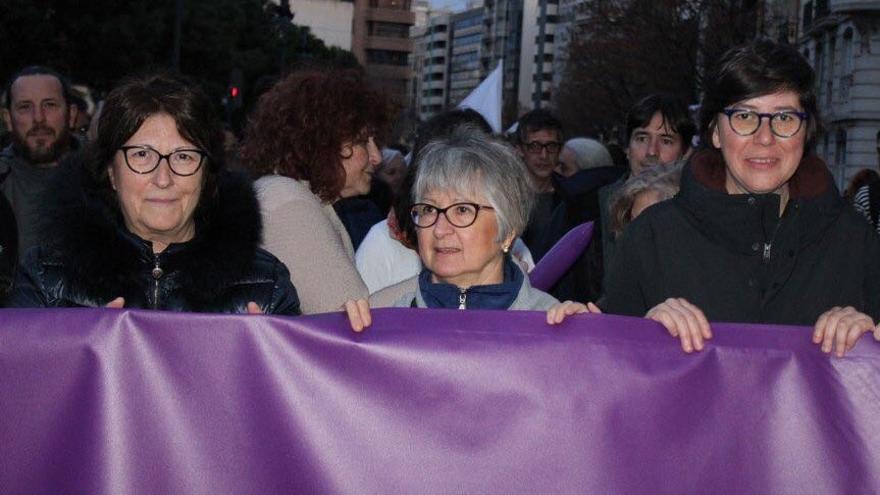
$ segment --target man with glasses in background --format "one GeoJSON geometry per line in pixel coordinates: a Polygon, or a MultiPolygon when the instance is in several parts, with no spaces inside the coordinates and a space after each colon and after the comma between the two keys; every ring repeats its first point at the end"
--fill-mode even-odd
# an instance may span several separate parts
{"type": "Polygon", "coordinates": [[[549,237],[554,237],[550,231],[550,221],[556,208],[561,200],[555,192],[553,173],[558,164],[560,152],[564,143],[562,124],[552,113],[543,109],[535,109],[525,114],[519,119],[515,137],[517,149],[527,166],[533,184],[537,192],[537,201],[526,230],[521,237],[537,262],[550,246],[549,237]]]}

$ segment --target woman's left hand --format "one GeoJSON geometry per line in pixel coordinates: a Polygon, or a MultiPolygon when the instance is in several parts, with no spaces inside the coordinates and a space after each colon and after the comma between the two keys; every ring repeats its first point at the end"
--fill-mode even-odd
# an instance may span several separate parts
{"type": "Polygon", "coordinates": [[[835,348],[837,357],[843,357],[846,352],[853,348],[858,338],[864,334],[873,330],[875,339],[880,340],[880,327],[875,328],[873,319],[869,316],[856,310],[850,306],[845,307],[835,307],[821,315],[816,322],[812,339],[815,344],[821,344],[821,350],[826,353],[830,353],[835,348]]]}
{"type": "Polygon", "coordinates": [[[602,313],[601,309],[590,301],[587,305],[577,302],[569,301],[565,301],[552,306],[547,312],[547,323],[552,325],[560,323],[564,320],[566,316],[583,313],[602,313]]]}
{"type": "Polygon", "coordinates": [[[372,322],[369,305],[367,299],[347,300],[343,307],[346,312],[353,331],[357,332],[361,332],[366,328],[370,326],[372,322]]]}

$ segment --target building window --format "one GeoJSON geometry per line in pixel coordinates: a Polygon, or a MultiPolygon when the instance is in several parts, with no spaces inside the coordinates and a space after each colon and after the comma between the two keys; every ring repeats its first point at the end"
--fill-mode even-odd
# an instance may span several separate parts
{"type": "Polygon", "coordinates": [[[368,35],[373,36],[377,36],[399,38],[409,38],[409,30],[410,26],[407,24],[376,21],[368,21],[367,25],[368,31],[368,35]]]}
{"type": "Polygon", "coordinates": [[[851,73],[854,67],[853,39],[853,29],[850,27],[845,30],[843,37],[843,44],[842,55],[843,73],[847,74],[851,73]]]}
{"type": "Polygon", "coordinates": [[[478,32],[473,34],[453,38],[453,46],[462,46],[472,44],[476,44],[480,43],[483,34],[478,32]]]}
{"type": "Polygon", "coordinates": [[[444,40],[438,40],[428,44],[428,50],[441,49],[447,48],[446,47],[446,41],[444,40]]]}
{"type": "Polygon", "coordinates": [[[829,50],[827,58],[828,61],[827,76],[826,105],[830,107],[832,103],[833,98],[835,66],[836,40],[832,31],[832,37],[829,43],[829,50]]]}
{"type": "Polygon", "coordinates": [[[812,24],[813,16],[813,9],[811,0],[804,3],[803,10],[802,20],[803,29],[805,32],[809,30],[812,24]]]}
{"type": "Polygon", "coordinates": [[[453,55],[451,63],[454,65],[459,65],[464,64],[470,62],[475,62],[479,60],[479,55],[477,51],[471,51],[453,55]]]}
{"type": "Polygon", "coordinates": [[[846,161],[847,134],[845,129],[840,128],[837,131],[835,136],[836,138],[834,158],[834,163],[839,167],[846,167],[846,161]]]}
{"type": "Polygon", "coordinates": [[[481,15],[475,16],[458,20],[454,22],[454,30],[462,30],[471,27],[477,26],[481,24],[483,19],[481,15]]]}
{"type": "Polygon", "coordinates": [[[367,63],[372,64],[377,64],[401,66],[408,66],[408,53],[399,51],[369,49],[366,52],[367,63]]]}

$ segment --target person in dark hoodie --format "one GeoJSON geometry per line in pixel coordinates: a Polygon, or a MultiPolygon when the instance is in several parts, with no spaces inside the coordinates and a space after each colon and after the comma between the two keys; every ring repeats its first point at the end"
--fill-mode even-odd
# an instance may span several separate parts
{"type": "Polygon", "coordinates": [[[700,350],[711,335],[710,321],[811,325],[814,329],[812,339],[825,352],[843,356],[863,334],[871,331],[880,339],[875,323],[880,316],[880,237],[842,200],[824,163],[810,152],[821,130],[812,68],[794,47],[761,40],[728,51],[708,79],[701,111],[701,141],[711,147],[695,154],[683,170],[680,194],[645,211],[624,232],[606,280],[606,295],[600,306],[608,313],[643,316],[661,322],[671,335],[680,339],[684,351],[700,350]]]}
{"type": "Polygon", "coordinates": [[[109,93],[99,122],[97,139],[79,166],[67,167],[70,172],[56,187],[57,198],[47,215],[52,243],[35,247],[26,252],[6,307],[125,307],[198,312],[299,314],[299,302],[285,265],[260,247],[261,219],[255,194],[249,181],[224,171],[223,133],[208,96],[190,81],[178,76],[160,74],[131,78],[109,93]]]}

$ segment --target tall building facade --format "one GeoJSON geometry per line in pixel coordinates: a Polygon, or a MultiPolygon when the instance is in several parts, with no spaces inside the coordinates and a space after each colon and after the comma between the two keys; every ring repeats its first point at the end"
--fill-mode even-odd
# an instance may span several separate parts
{"type": "Polygon", "coordinates": [[[354,0],[354,11],[352,29],[352,52],[365,69],[367,75],[374,83],[383,88],[403,106],[407,100],[407,88],[412,75],[410,56],[413,50],[413,41],[410,37],[410,27],[415,23],[415,15],[411,10],[411,0],[354,0]]]}
{"type": "Polygon", "coordinates": [[[812,64],[816,73],[819,104],[825,126],[825,133],[816,150],[832,171],[839,187],[843,188],[851,177],[863,168],[878,169],[878,156],[880,141],[880,2],[867,0],[800,1],[799,23],[800,33],[798,39],[799,49],[812,64]]]}
{"type": "Polygon", "coordinates": [[[419,119],[424,120],[446,109],[449,101],[448,94],[448,80],[452,14],[448,11],[442,10],[428,13],[425,20],[426,24],[416,32],[414,38],[415,48],[412,59],[413,74],[411,89],[411,108],[414,108],[419,119]]]}
{"type": "Polygon", "coordinates": [[[521,112],[518,105],[519,87],[520,59],[522,40],[523,0],[484,0],[484,17],[483,44],[480,57],[483,74],[488,74],[495,69],[500,60],[504,60],[502,89],[503,111],[502,120],[504,124],[510,123],[516,120],[521,112]]]}
{"type": "Polygon", "coordinates": [[[522,37],[518,98],[520,113],[531,109],[548,107],[551,102],[554,84],[554,65],[557,54],[557,25],[559,21],[559,0],[524,0],[523,10],[522,37]]]}
{"type": "Polygon", "coordinates": [[[452,18],[452,35],[448,82],[449,106],[456,106],[477,86],[486,75],[482,70],[481,57],[483,34],[483,20],[484,10],[481,6],[454,14],[452,18]]]}

